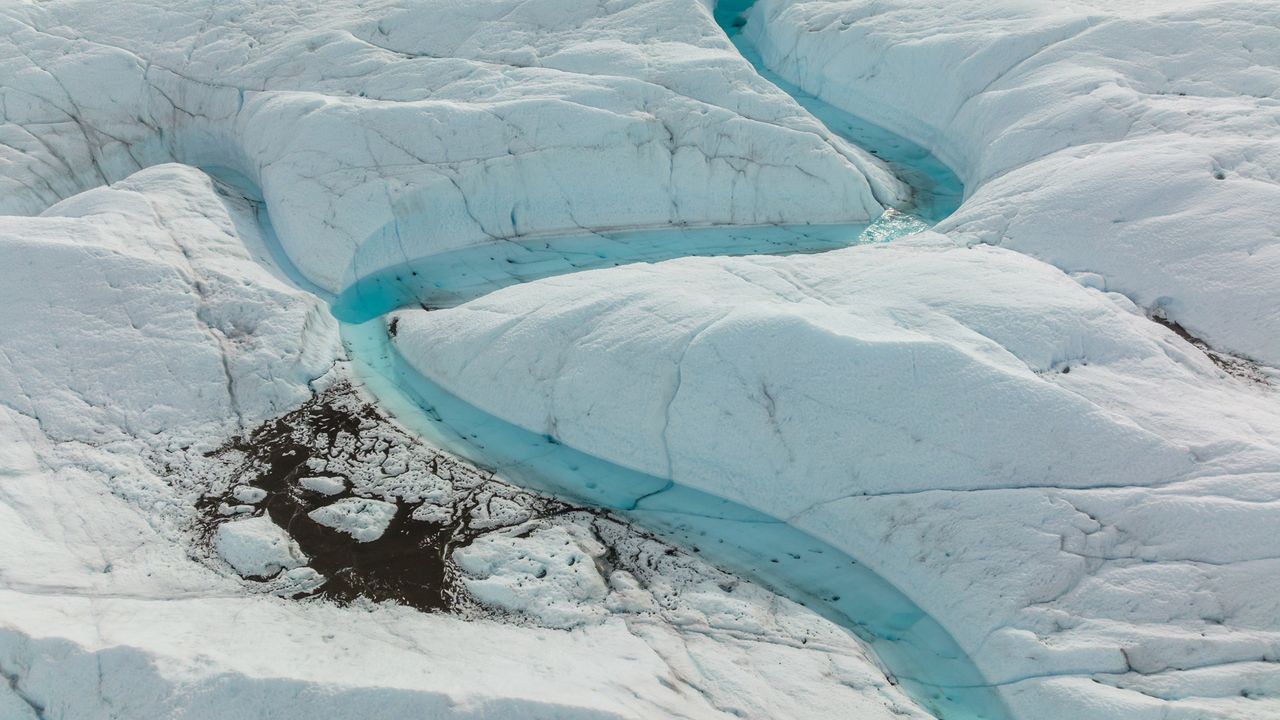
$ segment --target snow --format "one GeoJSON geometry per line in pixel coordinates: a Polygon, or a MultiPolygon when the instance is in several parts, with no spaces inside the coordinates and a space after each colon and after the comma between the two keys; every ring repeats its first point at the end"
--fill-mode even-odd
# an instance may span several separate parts
{"type": "Polygon", "coordinates": [[[396,505],[387,502],[365,498],[344,498],[334,503],[312,511],[309,516],[318,523],[347,534],[361,542],[370,542],[382,536],[396,514],[396,505]]]}
{"type": "Polygon", "coordinates": [[[275,524],[267,517],[261,516],[229,521],[219,525],[214,537],[214,546],[219,556],[229,564],[241,575],[247,577],[271,577],[283,570],[295,568],[305,564],[306,559],[286,531],[275,524]]]}

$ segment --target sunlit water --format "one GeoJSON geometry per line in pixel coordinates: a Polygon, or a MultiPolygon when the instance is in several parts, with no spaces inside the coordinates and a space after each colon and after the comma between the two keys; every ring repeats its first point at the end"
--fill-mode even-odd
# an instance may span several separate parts
{"type": "MultiPolygon", "coordinates": [[[[510,285],[590,269],[692,256],[816,253],[864,243],[886,242],[927,228],[956,209],[964,190],[954,174],[921,147],[801,92],[761,66],[758,56],[737,30],[750,1],[736,0],[718,5],[715,18],[762,75],[786,91],[837,134],[882,159],[913,190],[910,204],[890,211],[871,224],[692,228],[676,227],[499,241],[431,255],[361,275],[359,256],[352,266],[352,282],[336,297],[329,297],[358,378],[384,409],[422,437],[526,487],[613,511],[720,567],[756,581],[807,606],[856,634],[870,646],[888,674],[924,707],[944,718],[1006,718],[1008,711],[949,633],[895,587],[847,554],[783,522],[736,503],[595,458],[480,411],[419,374],[395,352],[387,332],[387,315],[400,308],[448,308],[510,285]]],[[[309,286],[274,243],[272,256],[290,275],[309,286]]],[[[402,228],[388,226],[365,244],[375,249],[402,228]]],[[[248,193],[254,192],[244,179],[219,170],[219,177],[248,193]]],[[[263,217],[269,243],[271,224],[263,217]]]]}

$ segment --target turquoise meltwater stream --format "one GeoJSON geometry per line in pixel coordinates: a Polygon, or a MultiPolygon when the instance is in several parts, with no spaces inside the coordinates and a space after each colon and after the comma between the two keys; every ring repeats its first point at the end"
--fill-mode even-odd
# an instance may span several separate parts
{"type": "MultiPolygon", "coordinates": [[[[871,225],[663,228],[493,242],[415,259],[362,274],[358,260],[352,265],[350,285],[330,301],[357,378],[383,409],[427,441],[495,471],[508,481],[582,504],[608,509],[719,567],[755,581],[818,612],[857,635],[870,647],[888,675],[921,705],[943,719],[1008,718],[1002,701],[948,632],[903,593],[847,553],[785,523],[737,503],[604,461],[481,411],[416,372],[393,348],[388,333],[388,315],[401,308],[447,308],[514,284],[585,270],[690,256],[816,253],[869,242],[885,242],[929,227],[956,208],[964,190],[954,174],[919,146],[856,118],[790,86],[761,66],[758,56],[737,31],[749,3],[737,0],[718,5],[715,16],[737,47],[762,75],[789,93],[836,134],[882,159],[913,191],[910,205],[887,212],[871,225]]],[[[403,229],[393,223],[365,242],[371,256],[384,257],[403,229]]],[[[300,276],[268,232],[274,258],[290,276],[300,276]]],[[[215,173],[250,194],[246,179],[215,173]]]]}

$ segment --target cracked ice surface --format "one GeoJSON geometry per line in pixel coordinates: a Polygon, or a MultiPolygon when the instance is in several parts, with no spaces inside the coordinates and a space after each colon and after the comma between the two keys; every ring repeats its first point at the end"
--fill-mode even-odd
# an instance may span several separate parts
{"type": "Polygon", "coordinates": [[[310,517],[319,524],[344,532],[360,542],[374,541],[383,535],[395,514],[394,504],[376,500],[360,498],[347,498],[317,509],[310,513],[310,517]]]}
{"type": "Polygon", "coordinates": [[[824,99],[900,130],[951,162],[970,188],[964,205],[933,234],[881,248],[857,248],[810,258],[681,261],[558,278],[502,291],[448,311],[400,313],[395,344],[424,374],[483,409],[587,452],[742,501],[794,522],[870,564],[949,628],[1019,716],[1043,718],[1280,717],[1276,589],[1280,414],[1274,383],[1280,352],[1279,298],[1276,92],[1280,85],[1276,8],[1272,3],[935,3],[761,0],[745,28],[771,68],[824,99]],[[1187,343],[1148,316],[1175,323],[1201,341],[1187,343]],[[1062,271],[989,245],[1025,252],[1062,271]]]}
{"type": "MultiPolygon", "coordinates": [[[[793,604],[602,516],[520,490],[413,441],[383,416],[369,418],[300,466],[278,457],[281,487],[260,488],[262,458],[229,442],[273,427],[351,379],[332,319],[315,294],[430,252],[536,232],[639,225],[869,220],[904,192],[876,161],[840,140],[750,70],[695,0],[165,4],[61,0],[0,6],[0,214],[0,245],[0,717],[338,715],[629,717],[922,716],[848,634],[793,604]],[[426,530],[468,540],[441,561],[454,614],[431,614],[374,590],[332,602],[323,577],[271,516],[282,496],[314,509],[354,501],[395,515],[367,542],[306,519],[355,548],[426,530]],[[245,175],[262,195],[214,180],[191,165],[245,175]]],[[[808,258],[688,260],[532,282],[444,312],[400,312],[395,343],[418,368],[478,406],[602,457],[779,514],[873,567],[947,627],[1020,718],[1279,718],[1280,411],[1270,381],[1280,360],[1277,246],[1277,8],[1257,0],[1102,3],[761,0],[745,29],[773,69],[828,101],[909,134],[952,163],[970,187],[966,204],[933,235],[808,258]],[[1190,343],[1146,316],[1157,316],[1204,342],[1190,343]]]]}
{"type": "Polygon", "coordinates": [[[399,311],[394,347],[423,374],[479,408],[587,453],[757,508],[815,534],[873,568],[942,622],[1022,717],[1272,716],[1274,701],[1245,699],[1276,683],[1276,594],[1280,411],[1275,388],[1229,375],[1195,346],[1148,318],[1123,295],[1103,292],[1025,255],[987,246],[959,247],[941,235],[926,233],[891,244],[780,258],[702,258],[590,271],[509,287],[451,309],[399,311]]]}
{"type": "MultiPolygon", "coordinates": [[[[814,717],[837,710],[869,717],[924,717],[848,633],[801,607],[634,532],[622,522],[590,514],[532,519],[516,504],[485,503],[486,537],[460,564],[475,598],[466,615],[427,614],[405,604],[350,598],[351,605],[280,598],[325,587],[308,556],[260,508],[273,500],[242,465],[212,455],[232,434],[250,434],[348,376],[333,321],[317,297],[293,287],[275,264],[259,203],[190,167],[164,164],[59,203],[37,217],[0,217],[6,261],[0,267],[0,632],[0,717],[158,717],[199,712],[218,717],[365,716],[374,709],[397,715],[469,717],[539,714],[552,717],[727,717],[749,712],[814,717]],[[201,555],[197,525],[204,495],[219,523],[210,541],[212,558],[201,555]],[[627,555],[608,564],[596,556],[604,546],[627,555]]],[[[471,477],[492,495],[529,496],[410,439],[383,417],[361,426],[379,455],[371,462],[351,435],[321,461],[291,469],[298,488],[330,506],[328,491],[357,494],[367,503],[417,503],[414,523],[433,528],[457,514],[471,493],[453,483],[471,477]],[[431,458],[459,471],[446,480],[417,468],[431,458]]]]}
{"type": "Polygon", "coordinates": [[[500,1],[464,6],[449,2],[293,3],[98,3],[70,0],[49,4],[8,4],[0,10],[0,152],[0,212],[34,213],[79,191],[118,180],[142,167],[168,161],[232,168],[261,186],[286,251],[306,276],[328,290],[391,263],[485,239],[557,230],[679,223],[866,221],[903,198],[902,186],[874,159],[831,134],[790,98],[753,73],[696,0],[635,0],[605,3],[500,1]]]}
{"type": "Polygon", "coordinates": [[[1098,2],[1093,0],[1048,3],[978,0],[760,0],[746,32],[754,37],[768,66],[834,105],[855,111],[923,143],[952,166],[970,189],[964,206],[937,228],[961,242],[994,244],[1032,254],[1069,272],[1091,272],[1150,312],[1169,317],[1214,347],[1280,366],[1280,235],[1280,7],[1269,1],[1098,2]]]}
{"type": "Polygon", "coordinates": [[[261,421],[302,401],[310,394],[306,384],[332,365],[336,326],[323,303],[273,271],[253,204],[192,168],[170,165],[145,170],[111,187],[95,189],[54,205],[37,217],[0,216],[0,239],[7,253],[0,267],[0,290],[5,308],[4,366],[0,366],[0,389],[12,410],[37,420],[44,435],[55,441],[102,442],[152,437],[164,443],[191,444],[261,421]]]}

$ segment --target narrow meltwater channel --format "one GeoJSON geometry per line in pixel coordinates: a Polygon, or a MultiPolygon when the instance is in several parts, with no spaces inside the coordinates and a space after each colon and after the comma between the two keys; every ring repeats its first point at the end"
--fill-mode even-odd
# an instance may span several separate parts
{"type": "MultiPolygon", "coordinates": [[[[387,412],[429,442],[497,472],[518,485],[617,512],[640,527],[700,555],[713,564],[757,582],[816,611],[857,635],[870,647],[887,672],[915,700],[942,719],[1008,718],[1003,702],[945,628],[891,584],[846,553],[779,520],[739,504],[595,458],[479,410],[419,374],[393,349],[394,311],[406,308],[433,309],[457,305],[510,285],[589,269],[691,256],[816,253],[868,242],[882,242],[925,229],[954,210],[964,190],[954,174],[922,148],[791,87],[761,66],[758,56],[738,31],[740,16],[752,3],[736,0],[718,5],[715,16],[740,51],[768,79],[790,94],[838,135],[881,158],[913,190],[910,205],[891,210],[871,225],[666,228],[496,242],[405,261],[399,265],[362,274],[358,258],[349,275],[355,279],[336,297],[328,297],[359,381],[387,412]]],[[[389,227],[371,237],[362,250],[383,258],[398,229],[389,227]]],[[[288,257],[276,246],[271,254],[289,271],[288,257]]]]}
{"type": "Polygon", "coordinates": [[[787,254],[821,252],[860,243],[886,241],[927,228],[956,209],[964,190],[954,174],[922,148],[797,90],[769,72],[738,30],[738,18],[751,4],[740,0],[718,6],[716,16],[741,52],[764,76],[789,93],[836,134],[879,157],[912,189],[911,205],[889,211],[871,226],[815,226],[671,228],[491,243],[418,259],[358,277],[334,302],[334,313],[342,322],[343,337],[365,387],[392,414],[433,443],[501,473],[508,481],[618,512],[639,525],[725,569],[751,579],[804,604],[851,631],[869,645],[886,670],[921,705],[942,718],[1007,718],[1003,702],[947,631],[887,581],[840,550],[778,520],[741,505],[592,457],[479,410],[419,374],[391,347],[388,314],[405,307],[432,309],[454,306],[509,285],[595,268],[697,255],[787,254]]]}
{"type": "Polygon", "coordinates": [[[713,13],[714,19],[739,52],[753,67],[759,75],[790,96],[835,134],[884,162],[900,180],[910,187],[913,194],[909,204],[895,210],[915,217],[922,227],[930,227],[954,212],[963,198],[964,188],[957,175],[925,148],[907,139],[826,102],[784,79],[765,65],[759,52],[743,31],[756,0],[717,0],[713,13]]]}

